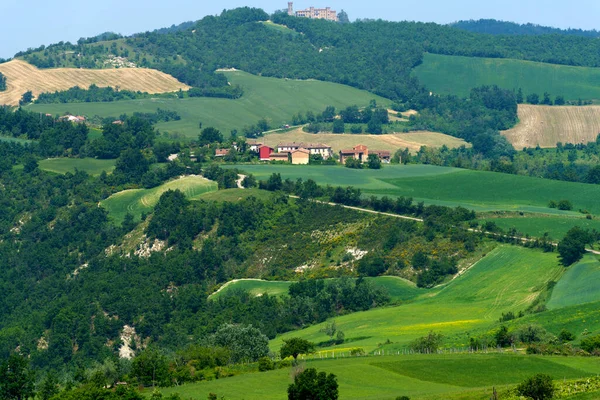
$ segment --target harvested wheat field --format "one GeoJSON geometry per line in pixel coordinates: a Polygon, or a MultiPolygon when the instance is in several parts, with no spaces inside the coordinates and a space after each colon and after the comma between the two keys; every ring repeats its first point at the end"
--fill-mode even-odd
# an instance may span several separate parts
{"type": "Polygon", "coordinates": [[[518,113],[520,122],[516,127],[503,133],[517,150],[527,147],[555,147],[558,142],[567,143],[585,143],[595,140],[600,131],[600,106],[561,106],[519,105],[518,113]]]}
{"type": "Polygon", "coordinates": [[[432,132],[422,131],[407,133],[384,134],[380,135],[360,134],[343,134],[321,133],[317,134],[307,133],[300,128],[289,132],[268,134],[259,140],[265,144],[272,147],[276,147],[278,143],[286,142],[322,143],[332,146],[333,151],[337,152],[343,149],[351,148],[359,144],[365,145],[371,149],[376,150],[388,150],[394,152],[399,149],[403,149],[407,148],[412,152],[418,151],[422,146],[437,147],[445,145],[452,149],[464,145],[468,147],[471,146],[461,139],[455,138],[444,134],[432,132]]]}
{"type": "Polygon", "coordinates": [[[189,87],[171,76],[157,70],[141,68],[128,68],[99,70],[68,68],[42,70],[22,60],[13,60],[6,63],[0,64],[0,72],[6,76],[7,82],[7,90],[0,93],[0,104],[17,105],[24,92],[31,90],[36,97],[39,93],[66,90],[75,86],[87,88],[92,84],[102,87],[119,87],[120,89],[153,93],[163,93],[176,91],[180,89],[187,90],[189,87]]]}

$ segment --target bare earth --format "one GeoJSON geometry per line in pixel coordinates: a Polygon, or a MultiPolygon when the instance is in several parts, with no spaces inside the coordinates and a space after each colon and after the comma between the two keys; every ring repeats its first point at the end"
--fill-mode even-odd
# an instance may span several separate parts
{"type": "Polygon", "coordinates": [[[545,148],[556,147],[556,142],[569,143],[586,143],[590,141],[595,141],[596,137],[600,132],[600,106],[563,106],[519,105],[518,113],[520,122],[516,127],[503,133],[517,150],[527,147],[534,147],[538,145],[545,148]]]}
{"type": "Polygon", "coordinates": [[[98,70],[67,68],[41,70],[34,66],[22,60],[14,60],[0,65],[0,72],[6,76],[7,82],[7,90],[0,93],[0,104],[17,105],[23,94],[30,89],[35,97],[43,92],[51,92],[65,90],[75,86],[87,89],[92,84],[102,87],[119,87],[120,89],[153,93],[163,93],[189,89],[189,87],[171,76],[157,70],[141,68],[127,68],[98,70]]]}
{"type": "Polygon", "coordinates": [[[334,152],[338,152],[343,149],[350,149],[358,144],[362,144],[374,150],[388,150],[394,152],[399,149],[403,149],[407,148],[412,152],[418,151],[422,146],[439,147],[445,145],[452,149],[464,145],[469,147],[469,144],[460,139],[439,133],[423,131],[407,133],[400,133],[380,135],[360,134],[341,134],[323,133],[315,134],[303,132],[301,127],[299,129],[284,133],[274,133],[265,135],[261,140],[264,144],[273,147],[282,142],[322,143],[332,146],[334,152]]]}

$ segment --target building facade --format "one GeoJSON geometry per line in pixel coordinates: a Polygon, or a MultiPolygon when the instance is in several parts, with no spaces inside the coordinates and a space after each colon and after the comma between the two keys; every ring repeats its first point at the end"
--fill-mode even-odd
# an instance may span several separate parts
{"type": "Polygon", "coordinates": [[[288,2],[288,15],[292,16],[315,19],[323,19],[333,21],[338,21],[337,11],[333,10],[329,7],[323,8],[319,8],[311,7],[307,9],[294,11],[293,8],[293,2],[288,2]]]}

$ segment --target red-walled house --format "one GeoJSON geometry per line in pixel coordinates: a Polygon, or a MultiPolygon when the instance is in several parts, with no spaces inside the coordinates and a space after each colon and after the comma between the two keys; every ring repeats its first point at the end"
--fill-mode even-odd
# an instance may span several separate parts
{"type": "Polygon", "coordinates": [[[259,147],[259,159],[262,161],[269,161],[270,156],[274,149],[268,146],[263,146],[259,147]]]}

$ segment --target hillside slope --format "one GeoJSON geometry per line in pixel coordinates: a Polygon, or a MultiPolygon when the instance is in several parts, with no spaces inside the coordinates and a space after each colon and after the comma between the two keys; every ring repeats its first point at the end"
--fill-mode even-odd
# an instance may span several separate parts
{"type": "Polygon", "coordinates": [[[17,105],[24,92],[32,91],[35,97],[43,92],[50,92],[66,90],[75,86],[87,88],[92,84],[102,87],[118,87],[125,90],[159,93],[173,92],[180,89],[187,90],[189,87],[171,76],[159,71],[151,69],[132,68],[97,70],[92,70],[69,68],[65,68],[41,70],[25,61],[16,59],[0,65],[0,72],[7,77],[7,90],[0,93],[0,104],[17,105]]]}

